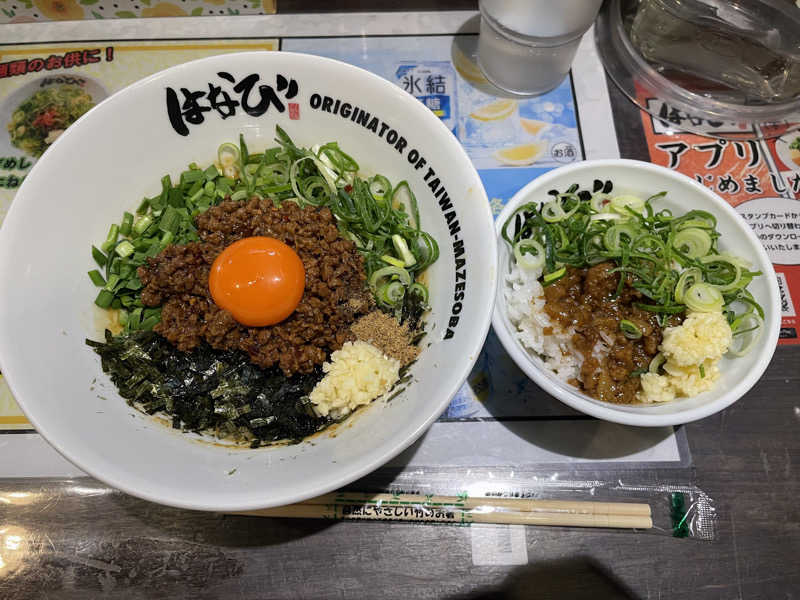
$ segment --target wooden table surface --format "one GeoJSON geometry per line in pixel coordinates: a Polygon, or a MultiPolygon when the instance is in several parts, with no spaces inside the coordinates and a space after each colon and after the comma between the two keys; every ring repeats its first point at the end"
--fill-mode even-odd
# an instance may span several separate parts
{"type": "Polygon", "coordinates": [[[473,566],[470,528],[377,522],[331,522],[216,515],[166,508],[118,493],[94,481],[0,480],[0,499],[29,492],[29,504],[0,505],[0,526],[21,536],[26,551],[0,554],[24,561],[26,567],[0,581],[0,599],[113,597],[118,598],[412,598],[683,599],[790,599],[800,596],[800,519],[798,470],[800,466],[800,374],[800,348],[779,348],[766,374],[748,395],[724,412],[686,426],[696,469],[697,484],[713,498],[719,517],[717,540],[707,542],[650,534],[555,528],[526,528],[527,566],[473,566]]]}
{"type": "MultiPolygon", "coordinates": [[[[742,399],[726,411],[686,426],[698,486],[712,497],[719,518],[717,540],[705,542],[651,534],[556,528],[526,528],[527,566],[474,566],[470,528],[397,523],[288,520],[208,514],[167,508],[126,496],[90,479],[66,481],[0,480],[0,533],[19,535],[16,548],[0,548],[0,562],[16,561],[0,580],[0,599],[78,598],[413,598],[494,599],[500,598],[607,599],[783,599],[800,598],[800,434],[800,347],[780,347],[762,380],[742,399]],[[8,498],[29,498],[27,502],[8,502],[8,498]]],[[[620,147],[624,157],[648,158],[634,125],[621,129],[620,147]]],[[[616,122],[641,123],[634,106],[611,87],[616,122]]],[[[407,8],[474,8],[474,2],[416,2],[407,8]]],[[[279,11],[319,10],[320,3],[279,0],[279,11]]],[[[387,9],[391,2],[338,2],[336,8],[387,9]]]]}

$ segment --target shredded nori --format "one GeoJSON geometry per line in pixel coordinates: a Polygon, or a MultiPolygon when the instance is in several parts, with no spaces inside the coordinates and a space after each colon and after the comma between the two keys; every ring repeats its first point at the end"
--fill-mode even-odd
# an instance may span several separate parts
{"type": "Polygon", "coordinates": [[[151,331],[130,333],[114,336],[106,329],[104,342],[85,340],[100,357],[103,371],[109,374],[120,394],[132,406],[149,414],[162,412],[172,417],[172,427],[188,431],[212,432],[219,437],[251,442],[251,447],[257,447],[263,443],[284,440],[296,442],[328,426],[333,421],[315,415],[306,397],[323,375],[319,368],[309,374],[297,374],[287,378],[278,367],[264,369],[252,364],[246,354],[238,351],[220,351],[203,344],[191,352],[181,352],[161,336],[151,331]]]}
{"type": "Polygon", "coordinates": [[[420,322],[422,317],[429,308],[425,301],[420,295],[413,293],[409,293],[404,296],[402,304],[400,308],[399,314],[394,314],[401,324],[407,324],[409,331],[416,331],[421,328],[420,322]]]}

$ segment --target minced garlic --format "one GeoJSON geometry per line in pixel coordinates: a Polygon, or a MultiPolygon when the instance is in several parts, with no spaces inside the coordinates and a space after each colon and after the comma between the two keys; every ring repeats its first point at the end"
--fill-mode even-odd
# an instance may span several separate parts
{"type": "Polygon", "coordinates": [[[647,373],[641,376],[641,389],[637,397],[642,402],[667,402],[679,397],[691,397],[711,389],[720,376],[718,362],[727,351],[732,341],[732,332],[724,315],[720,312],[691,312],[680,326],[667,328],[664,332],[662,344],[658,347],[667,360],[663,366],[665,374],[647,373]]]}
{"type": "Polygon", "coordinates": [[[366,404],[390,390],[399,378],[400,362],[383,354],[378,348],[365,341],[345,342],[341,349],[332,353],[330,362],[325,362],[322,368],[326,374],[310,393],[309,397],[317,414],[338,419],[348,414],[359,406],[366,404]]]}
{"type": "Polygon", "coordinates": [[[660,349],[664,354],[668,362],[682,366],[698,365],[707,359],[718,361],[728,349],[732,340],[732,332],[724,315],[720,312],[690,312],[681,326],[668,328],[664,331],[663,339],[660,349]]]}

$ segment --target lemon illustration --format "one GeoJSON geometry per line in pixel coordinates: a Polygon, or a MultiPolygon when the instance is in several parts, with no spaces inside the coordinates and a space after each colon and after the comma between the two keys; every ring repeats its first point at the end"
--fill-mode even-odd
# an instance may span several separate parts
{"type": "Polygon", "coordinates": [[[0,375],[0,421],[2,421],[3,417],[21,417],[24,415],[17,405],[2,375],[0,375]]]}
{"type": "Polygon", "coordinates": [[[494,153],[494,157],[502,164],[512,166],[523,166],[533,164],[541,155],[544,151],[546,146],[542,143],[535,142],[533,143],[520,145],[499,150],[494,153]]]}
{"type": "Polygon", "coordinates": [[[524,130],[531,135],[536,136],[549,126],[549,123],[539,120],[520,117],[520,122],[524,130]]]}
{"type": "Polygon", "coordinates": [[[510,99],[500,99],[484,105],[480,107],[470,114],[470,117],[482,121],[496,121],[505,119],[512,115],[517,107],[517,101],[510,99]]]}
{"type": "Polygon", "coordinates": [[[452,55],[453,64],[458,73],[466,80],[475,83],[484,83],[487,81],[480,69],[473,60],[466,55],[457,45],[454,45],[452,55]]]}

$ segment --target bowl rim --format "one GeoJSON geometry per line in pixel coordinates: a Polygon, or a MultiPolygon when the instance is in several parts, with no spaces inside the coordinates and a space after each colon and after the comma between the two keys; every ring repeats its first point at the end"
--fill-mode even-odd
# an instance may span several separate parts
{"type": "MultiPolygon", "coordinates": [[[[491,323],[495,294],[489,294],[489,301],[483,306],[476,304],[480,313],[470,320],[471,328],[475,333],[476,344],[473,350],[459,353],[462,357],[461,367],[453,370],[458,383],[438,401],[431,402],[429,415],[398,442],[391,445],[379,446],[355,468],[347,469],[337,480],[322,474],[319,482],[301,492],[295,491],[274,494],[263,500],[235,500],[237,496],[244,498],[252,495],[247,492],[229,493],[227,502],[209,503],[200,498],[188,500],[177,495],[165,496],[129,485],[124,471],[100,469],[86,463],[71,450],[51,441],[53,434],[51,428],[42,426],[37,415],[17,393],[19,372],[6,371],[8,361],[3,359],[14,351],[10,340],[3,342],[8,336],[0,335],[0,370],[19,406],[36,431],[64,458],[89,475],[137,498],[183,509],[228,512],[244,511],[290,504],[321,495],[346,485],[374,471],[409,447],[438,419],[469,374],[485,342],[491,323]]],[[[53,149],[81,132],[80,123],[106,111],[121,96],[133,93],[158,81],[199,65],[223,60],[228,62],[248,57],[302,60],[323,70],[327,67],[349,71],[359,78],[374,81],[386,94],[393,94],[408,106],[410,114],[427,125],[429,134],[445,139],[454,156],[460,158],[464,166],[474,174],[476,196],[464,212],[469,218],[483,221],[489,231],[493,218],[483,183],[465,149],[441,120],[416,99],[385,79],[360,67],[334,59],[298,52],[256,50],[204,57],[169,67],[138,80],[109,95],[72,124],[34,165],[19,190],[7,213],[0,231],[0,249],[9,245],[11,227],[21,218],[16,216],[22,209],[24,191],[39,170],[46,169],[53,149]]],[[[481,241],[481,253],[485,256],[490,278],[497,278],[497,244],[493,235],[492,241],[481,241]]],[[[0,279],[3,274],[0,260],[0,279]]]]}
{"type": "MultiPolygon", "coordinates": [[[[758,344],[766,350],[746,376],[731,389],[716,400],[687,410],[662,414],[635,413],[622,410],[610,403],[604,403],[584,396],[565,383],[559,385],[536,364],[510,331],[507,318],[503,310],[505,299],[503,294],[505,273],[503,259],[509,256],[508,250],[498,251],[497,293],[492,320],[493,328],[505,349],[519,368],[546,392],[572,408],[596,418],[625,425],[656,427],[679,425],[702,419],[726,408],[746,394],[761,377],[769,364],[777,347],[781,318],[780,310],[774,311],[773,319],[764,322],[765,329],[758,344]]],[[[757,249],[756,263],[762,271],[770,290],[770,301],[777,300],[777,282],[772,263],[751,229],[734,208],[716,194],[688,176],[653,163],[629,159],[598,159],[584,161],[555,169],[534,179],[516,193],[508,202],[496,220],[495,228],[499,246],[506,243],[501,236],[502,226],[516,208],[552,181],[570,173],[598,170],[621,166],[633,170],[642,170],[677,181],[688,186],[711,202],[715,208],[738,220],[757,249]]],[[[670,403],[658,403],[652,407],[663,406],[670,403]]]]}

